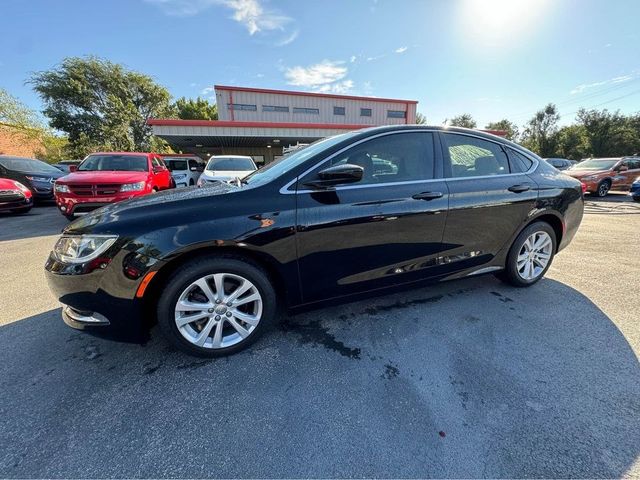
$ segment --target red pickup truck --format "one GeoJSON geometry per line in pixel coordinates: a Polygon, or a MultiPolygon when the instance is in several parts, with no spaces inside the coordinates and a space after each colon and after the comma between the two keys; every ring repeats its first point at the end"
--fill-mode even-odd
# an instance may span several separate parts
{"type": "Polygon", "coordinates": [[[56,204],[63,215],[70,219],[105,205],[138,196],[144,195],[171,188],[175,188],[175,184],[171,177],[171,173],[159,155],[154,153],[124,152],[101,152],[88,155],[77,167],[71,167],[72,173],[56,180],[54,189],[56,204]]]}

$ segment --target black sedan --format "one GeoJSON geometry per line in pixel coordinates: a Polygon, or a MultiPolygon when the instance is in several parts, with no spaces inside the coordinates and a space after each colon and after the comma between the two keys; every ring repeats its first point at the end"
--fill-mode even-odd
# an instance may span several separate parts
{"type": "Polygon", "coordinates": [[[52,201],[54,197],[53,189],[55,180],[67,174],[41,160],[4,155],[0,155],[0,177],[11,179],[17,181],[26,186],[31,190],[34,200],[39,201],[52,201]]]}
{"type": "Polygon", "coordinates": [[[207,357],[235,352],[251,344],[275,318],[279,307],[294,311],[331,302],[432,282],[493,272],[514,286],[528,287],[542,278],[558,251],[570,244],[584,215],[581,183],[562,174],[528,150],[503,139],[473,130],[408,126],[370,128],[325,139],[267,165],[236,184],[219,183],[167,192],[104,207],[68,226],[45,264],[50,287],[64,305],[63,318],[70,326],[125,339],[145,333],[156,319],[169,342],[186,352],[207,357]]]}

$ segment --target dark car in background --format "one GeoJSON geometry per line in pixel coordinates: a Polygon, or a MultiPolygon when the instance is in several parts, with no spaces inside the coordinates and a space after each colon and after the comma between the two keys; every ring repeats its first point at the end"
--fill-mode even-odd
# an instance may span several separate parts
{"type": "Polygon", "coordinates": [[[545,158],[544,160],[551,165],[557,169],[562,171],[567,169],[578,163],[578,161],[561,158],[545,158]]]}
{"type": "Polygon", "coordinates": [[[63,318],[70,326],[124,339],[148,331],[147,321],[157,318],[161,331],[174,346],[194,355],[215,356],[236,352],[252,343],[275,317],[279,307],[293,311],[329,303],[333,304],[365,294],[373,295],[430,282],[494,273],[516,287],[530,287],[545,275],[555,255],[570,243],[581,222],[584,204],[580,182],[561,173],[525,148],[496,136],[468,129],[409,126],[369,128],[328,138],[288,155],[233,183],[216,182],[196,189],[175,190],[107,206],[67,226],[45,265],[49,285],[63,306],[63,318]]]}
{"type": "Polygon", "coordinates": [[[61,171],[65,173],[69,173],[72,171],[72,167],[77,167],[81,161],[77,160],[64,160],[51,165],[53,166],[61,171]]]}
{"type": "Polygon", "coordinates": [[[636,180],[632,183],[629,194],[635,202],[640,202],[640,177],[639,177],[635,179],[636,180]]]}
{"type": "Polygon", "coordinates": [[[65,173],[45,162],[35,159],[14,156],[0,155],[0,178],[6,178],[18,181],[30,189],[33,195],[34,200],[39,201],[51,201],[55,198],[53,189],[55,180],[65,175],[65,173]]]}

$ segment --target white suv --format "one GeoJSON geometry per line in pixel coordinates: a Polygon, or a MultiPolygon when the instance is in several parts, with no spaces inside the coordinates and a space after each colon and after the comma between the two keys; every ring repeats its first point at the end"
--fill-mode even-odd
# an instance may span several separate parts
{"type": "Polygon", "coordinates": [[[248,156],[230,155],[223,155],[219,156],[212,156],[207,165],[198,182],[198,186],[217,181],[226,182],[233,181],[237,179],[241,179],[256,170],[258,170],[252,158],[248,156]]]}
{"type": "Polygon", "coordinates": [[[183,187],[196,185],[200,176],[204,169],[205,163],[199,156],[189,156],[177,155],[175,156],[167,155],[162,157],[170,172],[177,187],[183,187]]]}

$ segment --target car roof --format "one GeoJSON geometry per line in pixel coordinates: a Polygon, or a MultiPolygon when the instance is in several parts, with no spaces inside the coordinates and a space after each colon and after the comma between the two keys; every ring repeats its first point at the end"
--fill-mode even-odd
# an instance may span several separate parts
{"type": "Polygon", "coordinates": [[[247,158],[253,160],[252,157],[245,155],[213,155],[215,156],[211,156],[210,159],[219,158],[242,158],[246,159],[247,158]]]}
{"type": "Polygon", "coordinates": [[[25,160],[30,160],[43,161],[38,159],[29,157],[25,157],[10,155],[0,155],[0,159],[4,159],[25,160]]]}
{"type": "Polygon", "coordinates": [[[113,151],[109,152],[93,152],[88,155],[146,155],[144,156],[154,154],[150,152],[128,152],[113,151]]]}

